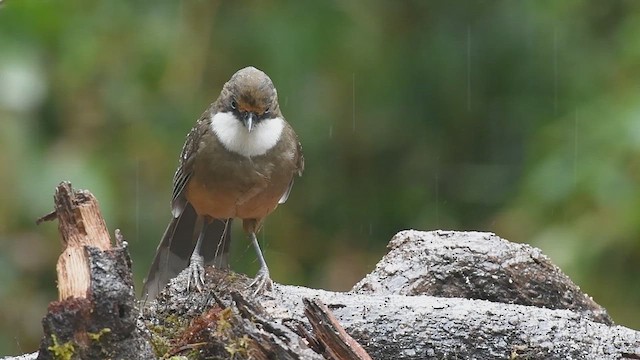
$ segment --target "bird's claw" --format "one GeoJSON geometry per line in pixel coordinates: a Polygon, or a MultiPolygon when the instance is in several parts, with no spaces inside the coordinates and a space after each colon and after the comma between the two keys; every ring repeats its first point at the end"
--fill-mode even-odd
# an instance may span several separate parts
{"type": "Polygon", "coordinates": [[[258,272],[256,276],[249,285],[250,288],[254,288],[253,296],[256,296],[268,290],[268,291],[272,290],[273,286],[272,281],[270,277],[269,270],[266,268],[261,268],[258,272]]]}
{"type": "Polygon", "coordinates": [[[189,274],[188,275],[187,290],[191,289],[193,284],[199,292],[203,292],[205,271],[204,268],[204,260],[202,256],[195,256],[195,255],[191,257],[188,269],[189,274]]]}

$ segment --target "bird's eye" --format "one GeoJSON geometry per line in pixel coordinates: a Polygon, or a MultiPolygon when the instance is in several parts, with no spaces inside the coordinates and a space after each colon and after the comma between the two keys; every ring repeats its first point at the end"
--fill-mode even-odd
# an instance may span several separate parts
{"type": "Polygon", "coordinates": [[[231,104],[231,108],[235,110],[237,108],[237,104],[235,100],[232,100],[231,104]]]}
{"type": "Polygon", "coordinates": [[[271,113],[271,107],[269,107],[264,110],[264,114],[266,115],[271,113]]]}

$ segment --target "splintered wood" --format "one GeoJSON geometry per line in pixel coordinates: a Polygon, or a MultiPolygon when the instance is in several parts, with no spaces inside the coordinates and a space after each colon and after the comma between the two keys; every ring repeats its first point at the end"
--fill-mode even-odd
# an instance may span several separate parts
{"type": "Polygon", "coordinates": [[[316,298],[314,299],[303,298],[304,308],[304,313],[309,320],[314,332],[315,337],[312,340],[307,333],[307,339],[315,350],[323,355],[327,358],[337,360],[373,360],[362,346],[347,333],[328,307],[320,300],[316,298]]]}
{"type": "Polygon", "coordinates": [[[56,265],[59,295],[59,300],[63,300],[71,297],[86,298],[91,285],[89,264],[85,246],[92,246],[104,251],[111,248],[111,242],[107,228],[100,212],[97,200],[90,192],[82,190],[73,190],[69,182],[63,182],[57,187],[54,197],[55,211],[42,217],[38,222],[49,221],[57,218],[59,230],[62,238],[63,251],[56,265]]]}

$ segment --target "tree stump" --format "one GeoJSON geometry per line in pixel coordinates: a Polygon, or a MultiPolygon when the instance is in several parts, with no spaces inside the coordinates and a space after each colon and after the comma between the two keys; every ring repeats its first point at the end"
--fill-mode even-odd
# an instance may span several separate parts
{"type": "Polygon", "coordinates": [[[150,346],[136,325],[138,315],[131,271],[131,262],[125,242],[117,231],[115,247],[111,242],[105,223],[101,215],[97,201],[89,191],[74,191],[69,183],[65,182],[59,185],[54,196],[55,210],[38,221],[57,219],[64,249],[56,266],[58,279],[59,301],[52,302],[43,321],[44,334],[38,356],[38,360],[61,359],[155,359],[150,346]]]}

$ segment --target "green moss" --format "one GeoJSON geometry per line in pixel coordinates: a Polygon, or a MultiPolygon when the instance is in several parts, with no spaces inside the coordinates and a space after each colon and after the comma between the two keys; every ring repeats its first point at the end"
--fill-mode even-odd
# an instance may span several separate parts
{"type": "Polygon", "coordinates": [[[90,340],[95,341],[99,342],[101,338],[103,335],[111,333],[111,329],[109,328],[102,328],[98,333],[94,333],[88,332],[87,334],[90,340]]]}
{"type": "Polygon", "coordinates": [[[55,334],[52,334],[53,345],[48,347],[48,349],[52,354],[54,359],[59,360],[71,360],[75,351],[74,344],[70,341],[63,344],[60,344],[55,334]]]}
{"type": "Polygon", "coordinates": [[[229,272],[228,272],[226,280],[230,282],[234,282],[236,279],[240,277],[240,275],[232,271],[231,271],[229,272]]]}
{"type": "Polygon", "coordinates": [[[230,321],[232,319],[233,313],[230,308],[226,308],[220,312],[220,317],[217,322],[216,329],[216,335],[219,337],[227,336],[229,331],[232,330],[232,325],[230,321]]]}
{"type": "Polygon", "coordinates": [[[175,337],[182,333],[189,324],[189,321],[185,319],[172,314],[163,319],[163,325],[147,325],[147,327],[151,333],[150,343],[156,356],[160,358],[164,358],[172,347],[172,343],[171,340],[177,338],[175,337]]]}
{"type": "Polygon", "coordinates": [[[151,345],[156,356],[162,358],[169,351],[171,344],[169,339],[156,333],[152,331],[152,335],[150,341],[151,345]]]}
{"type": "Polygon", "coordinates": [[[248,336],[239,337],[234,331],[235,315],[230,307],[223,310],[210,310],[214,313],[205,313],[196,321],[171,314],[159,321],[161,325],[147,323],[147,328],[151,334],[150,341],[155,355],[159,358],[167,360],[196,360],[206,356],[210,358],[232,358],[236,359],[247,358],[251,348],[251,340],[248,336]],[[193,341],[203,341],[197,343],[193,341]],[[180,353],[179,357],[176,353],[180,353]]]}
{"type": "Polygon", "coordinates": [[[244,358],[248,355],[250,341],[247,335],[242,336],[244,337],[237,338],[224,347],[233,359],[236,355],[240,356],[244,358]]]}

